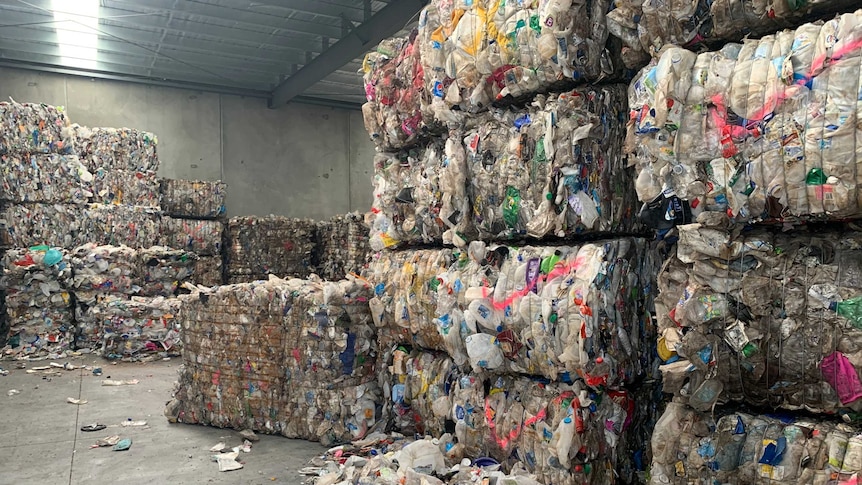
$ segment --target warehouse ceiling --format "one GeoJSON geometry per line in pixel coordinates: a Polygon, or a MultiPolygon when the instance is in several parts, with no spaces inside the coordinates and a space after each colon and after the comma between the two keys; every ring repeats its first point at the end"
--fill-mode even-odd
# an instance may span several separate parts
{"type": "Polygon", "coordinates": [[[416,15],[427,0],[269,0],[253,1],[231,0],[0,0],[0,65],[47,71],[268,98],[273,108],[291,101],[316,102],[335,106],[356,107],[364,101],[360,70],[362,57],[382,39],[395,34],[416,15]]]}

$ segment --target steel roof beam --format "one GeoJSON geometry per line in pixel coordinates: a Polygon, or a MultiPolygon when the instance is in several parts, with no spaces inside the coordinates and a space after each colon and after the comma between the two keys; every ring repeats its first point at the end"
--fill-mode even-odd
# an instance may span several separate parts
{"type": "Polygon", "coordinates": [[[280,107],[295,97],[300,95],[317,82],[323,79],[331,73],[370,50],[382,40],[398,32],[406,24],[427,4],[429,0],[400,0],[389,4],[372,16],[369,20],[358,26],[347,35],[283,82],[273,91],[270,107],[280,107]]]}

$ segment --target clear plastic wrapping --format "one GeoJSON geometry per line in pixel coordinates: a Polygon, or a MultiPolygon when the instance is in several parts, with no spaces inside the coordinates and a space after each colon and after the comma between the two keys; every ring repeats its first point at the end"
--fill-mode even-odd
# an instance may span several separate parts
{"type": "Polygon", "coordinates": [[[28,247],[41,244],[50,244],[66,248],[72,248],[90,243],[101,244],[124,245],[135,248],[152,247],[160,242],[160,227],[158,213],[155,209],[120,205],[99,205],[28,204],[26,205],[11,205],[5,208],[0,215],[0,244],[9,247],[28,247]]]}
{"type": "Polygon", "coordinates": [[[70,348],[74,341],[75,329],[72,308],[72,296],[66,288],[72,272],[69,254],[63,249],[43,246],[26,249],[9,249],[3,257],[3,274],[0,284],[5,292],[5,308],[10,326],[8,343],[15,354],[36,357],[59,354],[70,348]]]}
{"type": "Polygon", "coordinates": [[[627,68],[640,68],[641,62],[670,43],[690,47],[722,41],[738,41],[749,35],[755,36],[773,33],[781,29],[798,27],[801,23],[858,7],[858,2],[851,0],[664,0],[657,1],[638,0],[615,0],[606,18],[611,35],[621,39],[627,68]]]}
{"type": "Polygon", "coordinates": [[[225,232],[225,222],[217,220],[197,220],[185,219],[163,216],[160,220],[160,244],[166,246],[191,252],[203,256],[213,256],[222,254],[225,232]]]}
{"type": "Polygon", "coordinates": [[[862,234],[831,229],[783,234],[761,229],[735,237],[721,225],[703,223],[679,226],[680,238],[675,255],[669,259],[659,277],[660,295],[655,302],[659,328],[658,353],[663,362],[664,392],[673,393],[697,410],[707,411],[718,402],[738,401],[757,406],[832,413],[844,409],[859,409],[862,396],[859,369],[862,364],[862,322],[853,311],[862,290],[862,234]]]}
{"type": "Polygon", "coordinates": [[[724,46],[720,51],[697,54],[677,47],[666,46],[659,57],[642,71],[630,87],[629,102],[632,109],[626,147],[640,171],[636,184],[639,199],[645,203],[641,219],[651,227],[663,229],[693,221],[701,211],[727,213],[736,221],[744,222],[768,219],[840,219],[862,215],[857,187],[857,141],[858,95],[862,57],[862,10],[820,23],[803,25],[794,31],[781,31],[758,40],[724,46]]]}
{"type": "Polygon", "coordinates": [[[223,286],[180,297],[183,302],[180,315],[184,347],[184,367],[172,412],[178,421],[257,431],[330,443],[361,438],[379,417],[376,408],[380,401],[375,380],[376,347],[373,340],[373,327],[366,302],[371,290],[356,280],[325,283],[319,280],[281,280],[273,278],[269,281],[223,286]]]}
{"type": "Polygon", "coordinates": [[[855,483],[857,474],[862,470],[862,431],[858,427],[826,420],[800,417],[749,414],[744,412],[722,413],[714,417],[707,413],[700,413],[675,402],[670,404],[656,425],[652,440],[653,456],[650,485],[702,483],[744,483],[768,485],[776,484],[802,484],[855,483]]]}
{"type": "Polygon", "coordinates": [[[314,272],[313,263],[313,253],[315,249],[317,222],[305,219],[293,219],[279,216],[257,217],[250,216],[230,218],[227,230],[227,274],[231,283],[246,282],[258,279],[266,279],[269,274],[281,277],[305,277],[314,272]]]}
{"type": "Polygon", "coordinates": [[[487,246],[476,241],[465,251],[444,249],[378,253],[373,259],[365,278],[375,285],[375,294],[370,303],[381,345],[405,343],[425,348],[446,351],[458,366],[469,366],[477,372],[538,375],[568,383],[583,376],[591,386],[617,387],[635,382],[649,373],[654,353],[655,329],[650,319],[652,278],[659,264],[643,239],[624,238],[574,246],[524,247],[487,246]]]}
{"type": "Polygon", "coordinates": [[[225,199],[228,185],[220,181],[197,181],[170,179],[160,179],[161,206],[165,214],[174,217],[192,219],[213,219],[223,217],[226,212],[225,199]]]}
{"type": "Polygon", "coordinates": [[[73,145],[71,136],[67,131],[69,121],[63,108],[43,104],[27,103],[18,103],[14,101],[8,102],[0,102],[0,154],[47,153],[69,153],[73,145]]]}

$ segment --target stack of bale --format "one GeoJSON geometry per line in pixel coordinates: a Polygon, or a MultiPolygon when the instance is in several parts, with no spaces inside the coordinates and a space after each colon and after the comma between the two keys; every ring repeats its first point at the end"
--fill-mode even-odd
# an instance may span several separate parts
{"type": "MultiPolygon", "coordinates": [[[[776,16],[757,18],[749,5],[739,7],[740,18],[754,23],[732,27],[722,16],[730,2],[713,2],[703,25],[721,39],[753,24],[772,32],[758,40],[726,44],[717,51],[698,54],[669,44],[688,41],[671,33],[654,36],[655,45],[666,44],[631,84],[627,149],[638,167],[637,193],[643,205],[640,218],[668,241],[678,241],[660,273],[656,306],[659,335],[657,345],[665,391],[673,400],[654,430],[651,483],[854,483],[862,468],[862,430],[857,423],[862,387],[860,376],[860,261],[862,237],[856,225],[845,221],[862,216],[858,187],[859,83],[862,60],[862,10],[776,32],[775,25],[792,25],[805,15],[845,8],[858,2],[812,2],[797,15],[779,14],[786,2],[774,2],[776,16]]],[[[645,29],[653,29],[644,5],[645,29]]]]}
{"type": "Polygon", "coordinates": [[[169,179],[162,179],[160,186],[162,209],[165,215],[162,219],[162,242],[167,246],[184,249],[199,256],[196,272],[191,278],[194,283],[209,286],[215,286],[224,283],[224,258],[225,254],[223,242],[225,229],[226,205],[225,207],[226,185],[219,181],[193,181],[169,179]]]}
{"type": "Polygon", "coordinates": [[[370,252],[368,241],[368,227],[365,223],[364,216],[357,213],[333,216],[330,220],[319,222],[317,228],[317,246],[315,252],[314,265],[319,276],[328,281],[338,281],[351,274],[360,274],[365,266],[370,252]]]}
{"type": "Polygon", "coordinates": [[[377,146],[369,242],[376,253],[364,276],[376,289],[369,305],[377,328],[388,420],[397,431],[456,437],[447,459],[493,457],[507,469],[524,469],[542,483],[593,483],[632,482],[644,477],[649,454],[648,432],[658,413],[649,398],[656,388],[655,327],[652,320],[654,281],[660,264],[650,243],[637,236],[633,173],[623,151],[627,106],[626,85],[616,84],[622,64],[609,46],[605,15],[611,2],[482,2],[433,1],[420,13],[419,26],[408,38],[388,40],[366,58],[365,125],[377,146]]]}
{"type": "Polygon", "coordinates": [[[133,129],[87,128],[70,124],[59,107],[0,102],[0,172],[3,188],[0,244],[10,249],[10,258],[4,265],[5,310],[10,319],[9,352],[29,356],[59,356],[65,348],[100,352],[103,356],[141,359],[150,351],[176,350],[176,327],[162,316],[175,313],[175,302],[164,303],[164,298],[173,296],[179,285],[191,277],[197,260],[196,254],[159,245],[165,241],[159,201],[157,141],[153,134],[133,129]],[[59,263],[52,263],[58,253],[63,256],[59,263]],[[48,275],[59,270],[62,277],[48,275]]]}
{"type": "Polygon", "coordinates": [[[270,280],[207,288],[182,296],[181,314],[184,364],[175,398],[166,411],[171,421],[244,429],[317,441],[328,444],[361,438],[379,419],[380,392],[377,386],[375,333],[367,302],[371,291],[366,284],[355,279],[324,283],[320,280],[282,280],[271,276],[270,280]]]}
{"type": "Polygon", "coordinates": [[[248,216],[231,218],[228,222],[226,248],[226,282],[230,284],[242,283],[266,279],[270,276],[304,278],[315,272],[313,263],[317,240],[317,222],[306,219],[297,219],[273,215],[265,217],[248,216]]]}

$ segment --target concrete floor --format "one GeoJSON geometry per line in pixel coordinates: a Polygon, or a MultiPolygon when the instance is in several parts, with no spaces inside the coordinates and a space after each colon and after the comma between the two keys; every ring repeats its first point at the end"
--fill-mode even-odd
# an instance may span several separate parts
{"type": "MultiPolygon", "coordinates": [[[[242,453],[240,459],[245,465],[244,469],[219,473],[217,464],[211,461],[209,449],[222,440],[232,447],[241,444],[242,439],[231,430],[168,423],[163,414],[164,405],[170,399],[180,359],[143,364],[113,364],[89,355],[68,360],[77,367],[88,365],[103,368],[103,376],[95,377],[90,370],[55,370],[60,375],[46,376],[26,373],[26,369],[16,369],[16,362],[0,361],[0,368],[11,372],[0,379],[0,484],[149,484],[300,484],[304,479],[296,472],[324,450],[319,444],[262,435],[250,453],[242,453]],[[97,440],[111,435],[132,438],[133,444],[128,451],[116,452],[108,448],[89,448],[97,440]],[[107,387],[100,383],[109,376],[113,380],[139,379],[138,385],[107,387]],[[96,421],[109,427],[98,432],[81,432],[80,428],[96,421]],[[122,427],[121,423],[129,419],[147,421],[147,427],[122,427]],[[87,400],[88,404],[76,405],[67,403],[68,397],[87,400]],[[7,395],[11,389],[19,390],[21,394],[7,395]]],[[[50,364],[43,362],[26,362],[27,369],[50,364]]]]}

